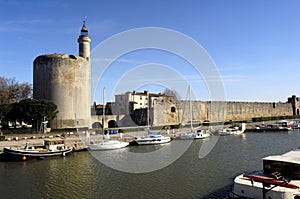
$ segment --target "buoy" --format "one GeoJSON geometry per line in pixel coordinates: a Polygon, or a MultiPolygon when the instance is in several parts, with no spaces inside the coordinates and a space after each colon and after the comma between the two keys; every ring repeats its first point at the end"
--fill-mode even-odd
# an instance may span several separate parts
{"type": "Polygon", "coordinates": [[[26,156],[23,156],[22,159],[24,162],[26,160],[26,156]]]}

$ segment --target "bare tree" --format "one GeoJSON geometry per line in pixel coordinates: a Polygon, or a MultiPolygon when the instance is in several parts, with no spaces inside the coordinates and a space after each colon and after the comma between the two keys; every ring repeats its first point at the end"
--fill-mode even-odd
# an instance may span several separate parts
{"type": "Polygon", "coordinates": [[[180,96],[177,91],[166,88],[163,93],[164,94],[167,96],[171,96],[172,97],[176,100],[179,100],[180,98],[180,96]]]}
{"type": "Polygon", "coordinates": [[[9,97],[9,92],[7,83],[7,79],[3,77],[0,77],[0,104],[8,104],[9,102],[8,103],[9,99],[8,101],[9,97]]]}
{"type": "Polygon", "coordinates": [[[32,86],[28,83],[18,83],[16,79],[14,78],[10,78],[0,77],[0,104],[7,104],[11,103],[18,102],[23,99],[31,98],[32,96],[32,86]]]}

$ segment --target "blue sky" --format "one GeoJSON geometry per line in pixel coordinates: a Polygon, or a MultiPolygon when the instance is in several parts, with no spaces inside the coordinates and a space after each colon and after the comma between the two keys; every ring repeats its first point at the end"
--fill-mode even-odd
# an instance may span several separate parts
{"type": "MultiPolygon", "coordinates": [[[[186,1],[155,1],[83,1],[47,1],[29,0],[25,1],[7,0],[0,0],[0,75],[8,78],[14,77],[20,82],[32,82],[33,61],[38,55],[54,53],[79,54],[77,40],[84,17],[87,16],[87,24],[92,41],[91,49],[115,34],[135,28],[150,27],[159,27],[171,29],[184,34],[198,42],[207,52],[215,64],[223,80],[227,100],[244,101],[286,101],[287,97],[293,94],[300,96],[300,87],[298,83],[300,75],[300,2],[296,0],[283,1],[275,0],[267,0],[263,1],[255,0],[238,0],[218,1],[214,0],[186,1]]],[[[129,53],[107,71],[106,78],[112,81],[118,79],[132,67],[139,65],[153,62],[163,64],[188,75],[193,72],[184,68],[190,68],[184,61],[173,55],[163,52],[148,50],[141,52],[129,53]]],[[[197,99],[204,100],[210,100],[209,93],[203,82],[195,90],[197,99]]],[[[107,84],[99,87],[108,87],[107,91],[111,97],[114,92],[107,80],[107,84]]],[[[159,88],[153,88],[152,92],[158,92],[159,88]]],[[[151,89],[141,85],[140,89],[151,89]]]]}

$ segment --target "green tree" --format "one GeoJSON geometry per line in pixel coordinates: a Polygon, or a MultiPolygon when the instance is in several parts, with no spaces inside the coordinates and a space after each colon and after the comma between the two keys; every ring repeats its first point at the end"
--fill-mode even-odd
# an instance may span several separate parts
{"type": "Polygon", "coordinates": [[[24,99],[26,100],[22,100],[18,103],[20,114],[22,117],[22,119],[25,123],[32,124],[38,123],[39,124],[44,120],[51,120],[55,118],[58,112],[57,107],[57,105],[52,102],[48,100],[24,99]]]}
{"type": "Polygon", "coordinates": [[[11,111],[12,105],[10,104],[0,104],[0,122],[1,126],[7,127],[8,125],[8,120],[7,116],[10,111],[11,111]]]}
{"type": "Polygon", "coordinates": [[[57,113],[58,113],[57,106],[57,105],[52,102],[47,100],[25,99],[18,102],[8,105],[9,106],[5,108],[3,104],[3,113],[2,117],[4,121],[11,121],[15,126],[16,128],[16,124],[18,121],[21,125],[22,122],[33,125],[34,128],[39,127],[42,121],[47,120],[49,121],[56,117],[57,113]]]}
{"type": "Polygon", "coordinates": [[[17,122],[21,123],[22,121],[22,116],[21,116],[19,108],[18,103],[12,103],[14,104],[9,104],[9,110],[6,115],[5,117],[5,121],[6,121],[8,125],[8,122],[11,122],[16,129],[17,122]]]}

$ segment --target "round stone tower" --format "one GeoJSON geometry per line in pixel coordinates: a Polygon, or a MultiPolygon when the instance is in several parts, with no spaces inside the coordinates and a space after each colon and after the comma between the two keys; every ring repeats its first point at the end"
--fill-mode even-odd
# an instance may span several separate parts
{"type": "Polygon", "coordinates": [[[38,56],[34,61],[33,88],[33,95],[34,99],[46,99],[55,103],[58,107],[59,112],[56,119],[52,120],[50,123],[50,127],[54,129],[71,128],[90,128],[91,113],[90,90],[90,44],[91,40],[89,37],[85,22],[85,20],[78,39],[79,47],[79,56],[63,54],[51,54],[38,56]]]}

